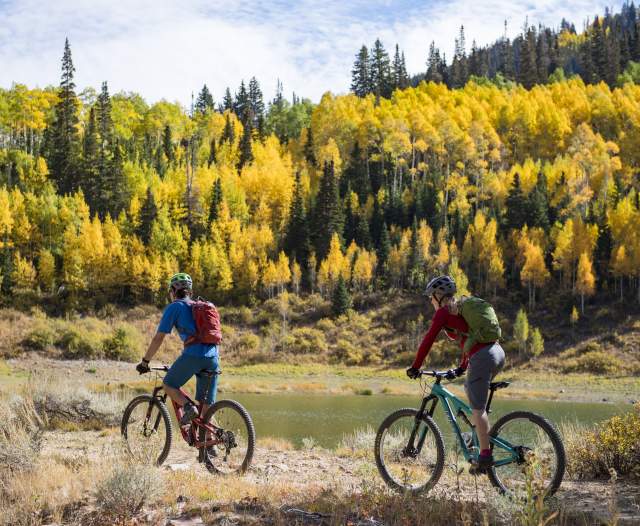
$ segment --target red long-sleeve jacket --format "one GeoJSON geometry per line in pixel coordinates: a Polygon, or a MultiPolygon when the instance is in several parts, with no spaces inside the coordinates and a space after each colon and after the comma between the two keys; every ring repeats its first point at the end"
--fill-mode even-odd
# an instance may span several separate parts
{"type": "MultiPolygon", "coordinates": [[[[450,313],[449,309],[445,306],[438,309],[433,316],[429,330],[425,335],[420,345],[412,367],[417,368],[421,367],[434,342],[440,331],[444,329],[447,335],[450,339],[457,340],[461,349],[463,349],[466,338],[462,333],[468,333],[469,327],[464,318],[460,315],[455,315],[450,313]]],[[[479,350],[487,345],[486,343],[476,343],[471,349],[467,355],[463,355],[459,366],[466,369],[468,363],[468,359],[479,350]]]]}

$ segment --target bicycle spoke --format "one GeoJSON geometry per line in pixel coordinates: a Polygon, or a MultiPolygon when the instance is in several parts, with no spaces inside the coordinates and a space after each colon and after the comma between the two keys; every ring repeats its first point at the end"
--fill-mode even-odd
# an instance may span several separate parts
{"type": "Polygon", "coordinates": [[[149,400],[140,400],[130,406],[126,420],[123,424],[123,434],[126,439],[126,445],[129,453],[138,461],[151,463],[160,462],[166,447],[168,435],[171,431],[167,428],[167,422],[158,404],[150,405],[149,400]]]}
{"type": "Polygon", "coordinates": [[[207,447],[204,452],[205,458],[205,464],[207,468],[218,473],[227,474],[245,471],[253,453],[255,434],[250,418],[244,409],[238,404],[228,401],[224,401],[215,405],[215,411],[209,420],[209,424],[215,426],[215,431],[205,431],[201,427],[200,436],[208,441],[215,439],[220,441],[215,445],[207,447]]]}
{"type": "Polygon", "coordinates": [[[380,430],[380,435],[376,453],[378,465],[386,481],[394,487],[412,491],[418,491],[427,489],[439,479],[442,454],[440,450],[439,437],[427,425],[424,421],[419,421],[417,429],[412,440],[411,439],[416,422],[415,413],[403,413],[394,418],[390,417],[385,428],[380,430]]]}
{"type": "Polygon", "coordinates": [[[559,455],[551,435],[537,423],[525,417],[512,419],[504,423],[499,431],[499,438],[493,446],[493,453],[496,464],[494,468],[495,477],[499,480],[502,486],[515,493],[526,491],[527,481],[534,481],[542,488],[547,489],[551,487],[554,478],[559,468],[559,455]]]}

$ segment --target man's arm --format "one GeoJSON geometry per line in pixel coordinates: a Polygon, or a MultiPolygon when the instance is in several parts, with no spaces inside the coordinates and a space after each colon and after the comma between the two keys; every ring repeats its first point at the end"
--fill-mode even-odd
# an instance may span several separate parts
{"type": "Polygon", "coordinates": [[[163,342],[166,335],[166,333],[162,332],[157,332],[154,337],[153,337],[143,358],[147,363],[151,360],[156,353],[163,342]]]}

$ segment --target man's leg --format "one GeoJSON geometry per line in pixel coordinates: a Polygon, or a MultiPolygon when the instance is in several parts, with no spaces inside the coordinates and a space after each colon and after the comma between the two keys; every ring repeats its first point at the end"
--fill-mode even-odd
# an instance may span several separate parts
{"type": "Polygon", "coordinates": [[[180,422],[181,426],[187,423],[195,416],[197,416],[197,412],[188,401],[188,399],[180,392],[180,388],[191,378],[195,372],[192,361],[189,356],[181,355],[174,363],[169,370],[163,381],[163,386],[168,396],[186,411],[180,422]]]}

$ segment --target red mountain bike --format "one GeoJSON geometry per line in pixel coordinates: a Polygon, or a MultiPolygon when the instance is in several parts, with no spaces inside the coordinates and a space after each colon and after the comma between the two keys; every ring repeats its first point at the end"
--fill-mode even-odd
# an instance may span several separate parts
{"type": "MultiPolygon", "coordinates": [[[[242,405],[232,400],[218,400],[202,415],[203,405],[193,401],[185,391],[181,389],[181,393],[192,403],[198,407],[198,415],[188,424],[181,427],[179,423],[183,413],[182,407],[171,401],[182,437],[189,445],[199,450],[198,459],[211,472],[221,474],[242,473],[246,471],[251,462],[255,446],[255,430],[251,417],[242,405]]],[[[173,424],[166,404],[167,394],[163,390],[160,373],[156,372],[156,379],[152,395],[147,394],[136,397],[125,408],[121,425],[121,432],[130,453],[137,458],[153,461],[159,466],[166,460],[172,444],[173,424]]],[[[205,369],[196,374],[209,378],[221,372],[205,369]]],[[[170,367],[152,367],[151,370],[167,372],[170,367]]]]}

